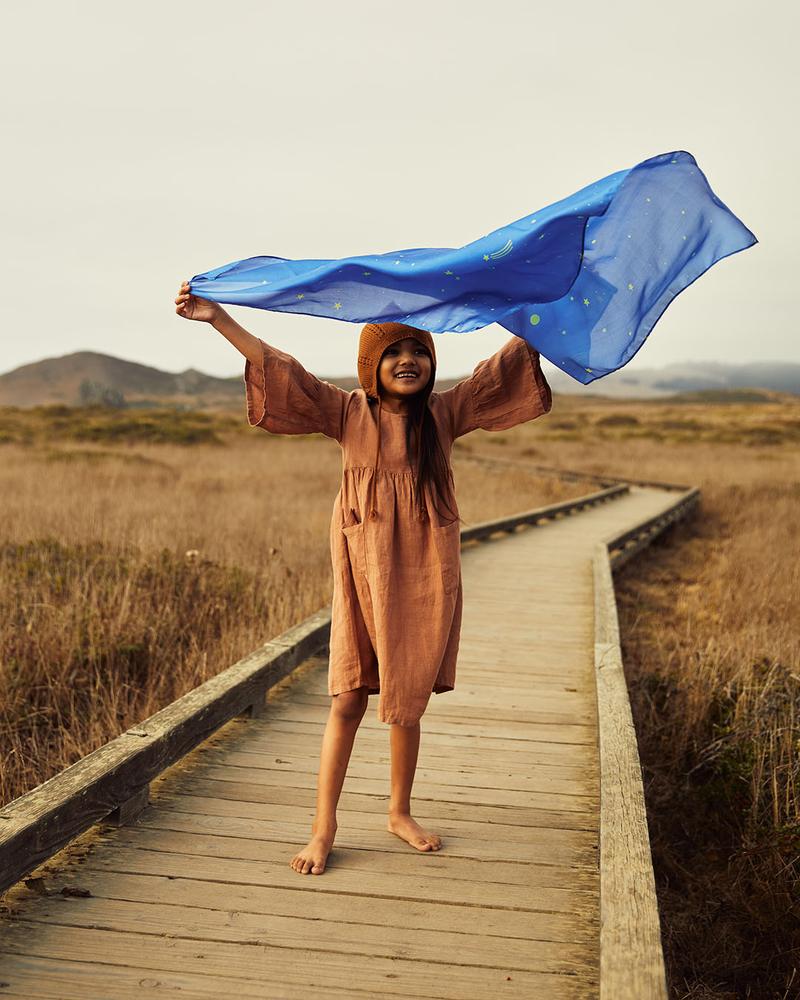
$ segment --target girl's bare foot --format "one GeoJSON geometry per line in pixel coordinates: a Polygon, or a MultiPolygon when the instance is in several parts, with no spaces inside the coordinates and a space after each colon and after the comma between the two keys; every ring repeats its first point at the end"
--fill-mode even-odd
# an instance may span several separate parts
{"type": "Polygon", "coordinates": [[[312,824],[312,837],[308,844],[291,859],[290,866],[297,872],[303,874],[322,874],[325,869],[326,861],[333,844],[337,828],[336,823],[319,826],[315,819],[312,824]]]}
{"type": "Polygon", "coordinates": [[[441,846],[441,839],[438,835],[429,833],[425,830],[413,819],[409,813],[390,813],[388,818],[387,829],[421,851],[432,851],[439,850],[441,846]]]}

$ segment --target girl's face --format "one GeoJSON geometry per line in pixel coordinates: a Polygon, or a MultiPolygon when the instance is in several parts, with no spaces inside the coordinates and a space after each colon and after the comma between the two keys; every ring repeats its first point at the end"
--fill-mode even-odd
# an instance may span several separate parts
{"type": "Polygon", "coordinates": [[[401,399],[415,394],[427,386],[432,372],[432,362],[426,348],[415,337],[408,337],[390,345],[383,353],[378,370],[378,384],[382,394],[401,399]]]}

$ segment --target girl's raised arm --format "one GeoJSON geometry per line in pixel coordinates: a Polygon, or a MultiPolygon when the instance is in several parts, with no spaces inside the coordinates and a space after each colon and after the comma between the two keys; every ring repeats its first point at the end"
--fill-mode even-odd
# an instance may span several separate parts
{"type": "Polygon", "coordinates": [[[268,344],[242,327],[217,303],[191,295],[188,282],[184,282],[176,299],[176,312],[183,317],[208,322],[225,337],[245,358],[244,377],[248,423],[274,433],[287,434],[321,433],[342,442],[346,411],[350,393],[314,376],[293,356],[268,344]]]}
{"type": "Polygon", "coordinates": [[[520,336],[514,335],[497,352],[478,364],[471,375],[450,388],[437,394],[449,417],[453,439],[479,428],[491,431],[505,430],[548,412],[552,406],[552,394],[541,368],[539,352],[520,336]]]}

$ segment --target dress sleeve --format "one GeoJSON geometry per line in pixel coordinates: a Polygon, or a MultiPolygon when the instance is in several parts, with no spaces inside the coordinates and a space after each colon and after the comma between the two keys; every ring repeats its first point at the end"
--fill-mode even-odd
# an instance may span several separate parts
{"type": "Polygon", "coordinates": [[[345,414],[350,393],[314,376],[294,357],[258,339],[262,348],[262,361],[259,366],[246,359],[244,374],[248,423],[274,433],[285,434],[302,434],[320,432],[341,442],[343,434],[345,414]]]}
{"type": "Polygon", "coordinates": [[[541,368],[539,352],[521,337],[514,335],[497,352],[477,365],[472,375],[439,394],[451,421],[452,435],[456,438],[479,428],[491,431],[504,430],[537,417],[549,411],[552,406],[552,394],[541,368]]]}

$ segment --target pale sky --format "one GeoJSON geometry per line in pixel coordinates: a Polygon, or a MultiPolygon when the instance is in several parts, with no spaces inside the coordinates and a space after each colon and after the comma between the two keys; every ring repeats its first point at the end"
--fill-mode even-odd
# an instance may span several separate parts
{"type": "MultiPolygon", "coordinates": [[[[665,151],[691,151],[718,197],[756,234],[758,245],[719,262],[675,299],[623,373],[679,361],[800,361],[795,319],[798,146],[796,48],[800,20],[795,3],[736,4],[726,0],[672,0],[666,5],[624,0],[537,4],[527,0],[361,0],[213,3],[206,0],[119,3],[46,1],[5,7],[0,124],[4,140],[0,238],[4,284],[0,370],[79,350],[98,351],[175,372],[191,367],[216,375],[241,375],[241,357],[214,329],[176,316],[173,301],[181,280],[227,262],[262,254],[289,257],[338,257],[419,247],[457,247],[572,193],[595,180],[665,151]]],[[[298,357],[311,370],[324,375],[354,374],[360,324],[232,306],[227,309],[253,333],[298,357]]],[[[440,376],[465,374],[511,336],[494,325],[471,334],[436,334],[440,376]]]]}

